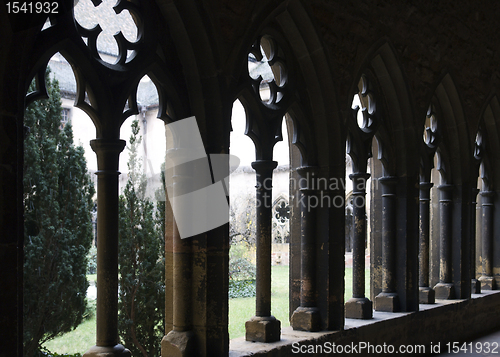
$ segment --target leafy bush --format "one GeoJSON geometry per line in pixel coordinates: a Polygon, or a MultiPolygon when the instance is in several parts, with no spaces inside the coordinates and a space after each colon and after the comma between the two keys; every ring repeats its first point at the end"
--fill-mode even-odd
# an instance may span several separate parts
{"type": "Polygon", "coordinates": [[[256,266],[244,257],[247,251],[247,247],[243,244],[233,244],[230,250],[229,273],[229,298],[252,297],[256,295],[256,288],[255,284],[256,278],[256,266]]]}
{"type": "Polygon", "coordinates": [[[229,299],[235,298],[246,297],[254,297],[256,294],[256,280],[255,279],[251,280],[229,280],[229,299]]]}
{"type": "Polygon", "coordinates": [[[82,357],[82,355],[81,353],[69,354],[60,354],[53,352],[52,352],[47,349],[43,347],[36,352],[35,357],[82,357]]]}
{"type": "Polygon", "coordinates": [[[234,258],[230,259],[229,268],[229,275],[230,281],[247,280],[256,280],[256,266],[244,258],[234,258]]]}
{"type": "Polygon", "coordinates": [[[87,269],[87,274],[96,274],[97,272],[97,248],[94,246],[92,246],[89,251],[87,255],[88,262],[87,269]]]}
{"type": "Polygon", "coordinates": [[[83,315],[83,320],[89,320],[93,318],[95,316],[96,312],[96,304],[97,300],[91,299],[87,299],[87,306],[84,314],[83,315]]]}

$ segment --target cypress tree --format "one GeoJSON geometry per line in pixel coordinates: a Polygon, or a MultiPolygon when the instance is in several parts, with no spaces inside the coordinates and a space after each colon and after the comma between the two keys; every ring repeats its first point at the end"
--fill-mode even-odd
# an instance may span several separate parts
{"type": "Polygon", "coordinates": [[[87,254],[91,246],[92,236],[91,212],[94,189],[87,172],[86,162],[83,148],[74,146],[72,129],[69,123],[61,130],[61,101],[58,82],[47,80],[49,99],[33,102],[25,111],[25,126],[29,127],[29,133],[25,139],[24,184],[25,227],[24,240],[24,342],[25,356],[33,356],[44,342],[75,328],[81,323],[86,307],[86,292],[89,284],[86,278],[87,254]]]}
{"type": "Polygon", "coordinates": [[[139,134],[139,123],[135,119],[132,124],[132,133],[129,144],[128,180],[119,204],[120,221],[119,232],[120,236],[119,257],[120,286],[119,301],[119,332],[124,344],[129,348],[133,356],[160,356],[160,342],[163,334],[165,304],[164,299],[165,286],[164,281],[164,202],[160,202],[156,205],[152,201],[145,197],[147,182],[145,176],[142,172],[142,161],[138,156],[138,148],[142,138],[139,134]]]}

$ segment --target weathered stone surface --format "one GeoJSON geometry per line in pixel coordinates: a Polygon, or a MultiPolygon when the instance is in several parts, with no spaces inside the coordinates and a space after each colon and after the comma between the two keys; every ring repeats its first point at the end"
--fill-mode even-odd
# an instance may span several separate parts
{"type": "Polygon", "coordinates": [[[445,300],[450,299],[454,299],[455,297],[454,288],[453,284],[449,283],[439,283],[434,287],[435,293],[435,298],[438,299],[445,300]]]}
{"type": "Polygon", "coordinates": [[[261,317],[256,316],[251,319],[245,323],[246,333],[246,340],[256,342],[274,342],[280,340],[281,326],[281,322],[274,317],[275,316],[261,317]]]}
{"type": "Polygon", "coordinates": [[[161,344],[161,350],[162,356],[177,357],[193,356],[195,351],[194,338],[194,334],[190,331],[170,331],[167,335],[163,337],[161,344]]]}
{"type": "Polygon", "coordinates": [[[393,312],[399,312],[400,310],[399,298],[397,294],[393,293],[380,293],[375,299],[375,307],[376,311],[393,312]]]}
{"type": "Polygon", "coordinates": [[[373,315],[373,306],[372,301],[366,298],[351,298],[346,302],[345,307],[345,318],[366,319],[371,319],[373,315]]]}
{"type": "Polygon", "coordinates": [[[422,304],[431,304],[435,303],[435,291],[432,289],[428,287],[420,287],[419,290],[419,303],[422,304]]]}
{"type": "Polygon", "coordinates": [[[291,318],[291,325],[294,330],[307,331],[319,331],[321,328],[320,317],[320,313],[318,308],[310,307],[298,307],[294,312],[291,318]]]}
{"type": "Polygon", "coordinates": [[[480,285],[482,290],[496,290],[496,282],[494,277],[490,276],[481,276],[479,279],[480,285]]]}

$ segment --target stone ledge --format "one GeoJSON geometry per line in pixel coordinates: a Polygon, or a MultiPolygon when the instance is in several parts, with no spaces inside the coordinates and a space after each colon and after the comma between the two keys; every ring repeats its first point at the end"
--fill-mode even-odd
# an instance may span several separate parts
{"type": "Polygon", "coordinates": [[[295,331],[290,327],[282,328],[281,341],[270,343],[247,342],[244,337],[230,340],[230,357],[259,356],[282,357],[293,356],[293,346],[329,343],[344,344],[363,342],[379,345],[386,343],[396,346],[403,345],[425,345],[428,351],[430,344],[463,341],[474,338],[486,333],[495,328],[500,327],[500,319],[491,315],[500,304],[500,291],[490,291],[480,294],[473,294],[470,300],[436,300],[435,304],[429,305],[420,304],[420,312],[411,312],[395,313],[374,311],[372,320],[345,319],[345,329],[341,331],[331,331],[313,332],[295,331]]]}

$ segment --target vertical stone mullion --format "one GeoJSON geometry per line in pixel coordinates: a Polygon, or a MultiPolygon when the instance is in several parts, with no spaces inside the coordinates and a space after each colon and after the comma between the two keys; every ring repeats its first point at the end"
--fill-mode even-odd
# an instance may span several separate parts
{"type": "Polygon", "coordinates": [[[472,189],[471,210],[471,252],[470,263],[471,285],[471,293],[476,294],[481,293],[481,285],[476,276],[476,216],[477,196],[480,190],[475,187],[472,189]]]}
{"type": "Polygon", "coordinates": [[[316,278],[315,269],[316,259],[315,254],[316,250],[315,235],[315,224],[318,202],[317,191],[311,189],[309,181],[309,173],[314,171],[312,167],[301,167],[296,170],[302,178],[298,181],[301,183],[300,191],[303,198],[298,202],[302,202],[301,209],[301,275],[300,298],[300,305],[293,313],[291,319],[291,324],[294,330],[312,331],[316,331],[320,330],[320,315],[317,307],[316,294],[316,278]],[[314,205],[308,205],[313,201],[311,197],[315,198],[314,205]]]}
{"type": "Polygon", "coordinates": [[[435,300],[434,290],[429,287],[429,243],[430,221],[430,190],[433,184],[428,182],[421,182],[419,186],[420,191],[419,198],[420,205],[419,210],[419,242],[420,246],[419,253],[419,303],[426,304],[432,304],[435,300]]]}
{"type": "Polygon", "coordinates": [[[272,174],[277,165],[277,161],[267,160],[259,160],[252,163],[252,167],[256,170],[257,181],[256,192],[256,236],[257,244],[256,249],[257,261],[256,284],[256,315],[246,322],[245,326],[246,330],[246,340],[257,342],[272,342],[280,340],[280,321],[271,315],[271,227],[272,209],[271,205],[272,193],[272,174]]]}
{"type": "Polygon", "coordinates": [[[96,152],[98,165],[97,202],[97,273],[96,346],[90,348],[83,356],[89,357],[94,356],[130,356],[130,352],[118,343],[118,251],[119,221],[118,200],[119,184],[118,177],[120,173],[118,170],[119,156],[125,146],[125,141],[117,139],[97,139],[91,141],[91,147],[96,152]]]}
{"type": "MultiPolygon", "coordinates": [[[[173,286],[172,293],[172,330],[162,339],[162,354],[169,355],[189,356],[194,354],[195,349],[194,338],[192,312],[192,238],[182,239],[177,224],[174,218],[173,225],[172,250],[172,268],[173,272],[172,277],[173,286]]],[[[190,214],[189,207],[184,207],[178,197],[188,194],[192,191],[192,185],[194,178],[193,165],[189,164],[185,164],[190,156],[190,149],[184,148],[172,148],[167,151],[168,156],[170,157],[173,163],[172,190],[172,208],[178,215],[182,217],[190,214]]]]}
{"type": "Polygon", "coordinates": [[[367,219],[366,218],[366,183],[371,174],[365,173],[354,173],[349,176],[353,183],[353,217],[354,229],[352,247],[353,273],[353,296],[345,303],[345,318],[352,318],[367,319],[372,318],[373,312],[372,307],[372,303],[369,299],[365,297],[365,246],[367,219]]]}
{"type": "Polygon", "coordinates": [[[482,276],[478,279],[481,283],[481,289],[488,290],[492,290],[496,289],[496,282],[493,273],[492,265],[493,261],[493,218],[494,204],[493,200],[495,193],[494,191],[481,191],[482,201],[482,276]]]}
{"type": "Polygon", "coordinates": [[[451,279],[452,253],[451,237],[452,233],[452,205],[453,185],[444,184],[437,187],[440,191],[440,197],[439,201],[440,207],[440,261],[439,282],[435,287],[435,295],[436,299],[454,299],[454,287],[451,279]]]}
{"type": "Polygon", "coordinates": [[[379,311],[396,312],[400,310],[399,297],[396,291],[396,200],[396,191],[398,180],[396,177],[385,176],[378,180],[382,186],[382,291],[375,299],[375,309],[379,311]]]}

